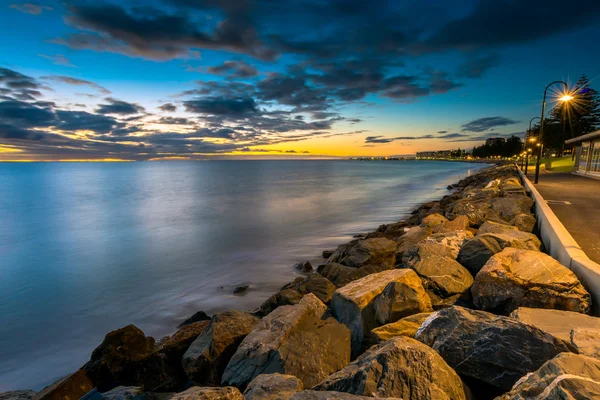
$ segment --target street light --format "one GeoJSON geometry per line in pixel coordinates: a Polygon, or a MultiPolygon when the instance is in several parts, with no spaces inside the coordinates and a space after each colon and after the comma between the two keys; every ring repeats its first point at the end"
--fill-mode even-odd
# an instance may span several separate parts
{"type": "MultiPolygon", "coordinates": [[[[526,158],[525,171],[525,175],[527,175],[528,171],[529,152],[527,152],[526,158]]],[[[540,119],[540,117],[535,117],[530,120],[528,133],[530,134],[531,132],[531,128],[532,122],[536,119],[540,119]]],[[[532,138],[527,139],[532,143],[535,143],[536,139],[532,137],[532,138]]],[[[527,149],[527,140],[525,146],[527,149]]]]}
{"type": "Polygon", "coordinates": [[[538,158],[536,164],[535,176],[534,183],[537,184],[539,180],[540,163],[543,151],[543,132],[544,118],[546,102],[547,91],[552,85],[557,84],[561,84],[565,86],[566,94],[560,99],[566,99],[562,101],[570,101],[573,97],[568,94],[569,92],[568,84],[563,81],[554,81],[547,85],[544,91],[543,101],[542,108],[542,112],[540,120],[540,130],[539,137],[540,143],[538,144],[539,148],[538,158]]]}

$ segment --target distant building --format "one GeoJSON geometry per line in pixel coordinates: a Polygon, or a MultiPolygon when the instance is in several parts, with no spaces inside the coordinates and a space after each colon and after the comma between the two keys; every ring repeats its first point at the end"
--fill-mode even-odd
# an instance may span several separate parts
{"type": "Polygon", "coordinates": [[[575,161],[573,173],[595,178],[600,180],[600,131],[591,133],[567,140],[564,144],[572,144],[576,146],[575,151],[575,161]]]}
{"type": "Polygon", "coordinates": [[[506,138],[498,137],[491,137],[493,138],[488,138],[485,143],[485,144],[489,146],[500,145],[504,144],[506,140],[504,139],[506,138]]]}
{"type": "Polygon", "coordinates": [[[419,159],[439,159],[450,158],[451,156],[451,150],[444,150],[440,151],[435,151],[417,152],[416,154],[416,158],[419,159]]]}

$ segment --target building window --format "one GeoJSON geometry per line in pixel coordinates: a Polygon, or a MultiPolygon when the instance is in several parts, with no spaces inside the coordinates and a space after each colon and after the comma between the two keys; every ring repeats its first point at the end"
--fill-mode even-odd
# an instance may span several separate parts
{"type": "Polygon", "coordinates": [[[590,143],[588,142],[583,142],[582,144],[580,157],[579,160],[578,171],[582,172],[586,172],[589,149],[590,143]]]}
{"type": "Polygon", "coordinates": [[[596,141],[592,143],[591,150],[590,163],[588,171],[591,173],[596,174],[600,174],[600,141],[596,141]]]}

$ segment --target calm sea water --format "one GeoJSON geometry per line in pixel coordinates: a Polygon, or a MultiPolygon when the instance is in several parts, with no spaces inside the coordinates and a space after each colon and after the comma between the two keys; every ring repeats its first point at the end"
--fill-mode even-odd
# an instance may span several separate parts
{"type": "Polygon", "coordinates": [[[420,203],[444,196],[447,185],[482,167],[477,164],[410,161],[212,161],[196,162],[0,164],[0,391],[30,388],[36,390],[83,365],[108,331],[132,323],[156,338],[171,333],[179,322],[200,309],[209,313],[230,308],[252,309],[296,275],[292,264],[307,259],[320,263],[319,254],[383,223],[400,220],[420,203]],[[250,284],[249,292],[239,297],[232,294],[235,285],[250,284]]]}

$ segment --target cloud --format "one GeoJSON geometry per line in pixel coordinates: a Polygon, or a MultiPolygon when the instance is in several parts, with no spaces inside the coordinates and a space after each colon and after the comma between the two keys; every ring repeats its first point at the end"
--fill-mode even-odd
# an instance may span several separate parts
{"type": "Polygon", "coordinates": [[[515,121],[507,118],[497,116],[499,117],[487,117],[474,120],[462,125],[462,132],[483,132],[491,129],[496,127],[516,124],[520,121],[515,121]]]}
{"type": "Polygon", "coordinates": [[[78,86],[88,86],[93,89],[103,94],[110,94],[111,92],[107,89],[93,82],[86,80],[84,80],[67,76],[59,76],[56,75],[52,76],[44,76],[40,79],[45,79],[66,84],[78,86]]]}
{"type": "Polygon", "coordinates": [[[500,63],[500,57],[494,54],[480,57],[470,58],[464,62],[459,65],[457,71],[457,75],[461,77],[473,79],[482,78],[488,70],[498,66],[500,63]]]}
{"type": "Polygon", "coordinates": [[[144,107],[138,105],[138,104],[126,102],[109,97],[105,99],[109,104],[99,104],[96,112],[100,114],[114,114],[125,115],[136,114],[141,113],[145,111],[144,107]]]}
{"type": "Polygon", "coordinates": [[[258,75],[258,70],[254,67],[250,65],[245,62],[240,60],[241,61],[226,61],[220,65],[210,67],[207,69],[209,73],[220,75],[227,75],[233,78],[238,78],[242,79],[254,77],[258,75]]]}
{"type": "Polygon", "coordinates": [[[161,110],[167,112],[175,112],[177,109],[177,107],[171,103],[166,103],[158,107],[161,110]]]}
{"type": "Polygon", "coordinates": [[[54,65],[60,65],[75,68],[77,68],[68,58],[60,54],[53,55],[39,54],[38,53],[39,56],[47,59],[52,61],[54,65]]]}
{"type": "Polygon", "coordinates": [[[30,14],[33,15],[38,15],[42,14],[43,11],[48,11],[52,10],[52,7],[34,4],[32,3],[24,3],[20,4],[11,4],[10,7],[11,8],[15,9],[24,13],[30,14]]]}
{"type": "Polygon", "coordinates": [[[199,98],[191,100],[187,100],[183,102],[186,111],[194,113],[205,114],[240,117],[246,115],[258,113],[257,105],[254,99],[250,98],[230,98],[208,97],[206,98],[199,98]]]}

